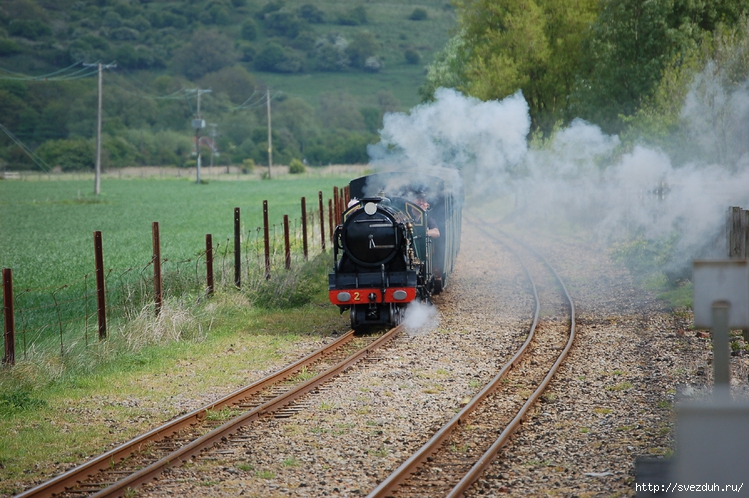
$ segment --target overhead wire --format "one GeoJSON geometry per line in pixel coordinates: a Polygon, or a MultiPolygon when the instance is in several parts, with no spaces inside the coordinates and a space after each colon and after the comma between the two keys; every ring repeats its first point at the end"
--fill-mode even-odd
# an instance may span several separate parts
{"type": "Polygon", "coordinates": [[[0,123],[0,129],[34,161],[34,163],[48,173],[51,171],[51,167],[44,162],[40,157],[35,154],[9,130],[4,126],[0,123]]]}

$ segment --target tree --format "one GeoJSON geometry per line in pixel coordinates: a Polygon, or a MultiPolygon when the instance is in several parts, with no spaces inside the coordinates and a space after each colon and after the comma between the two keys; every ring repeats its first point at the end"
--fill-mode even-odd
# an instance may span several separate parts
{"type": "Polygon", "coordinates": [[[598,19],[592,26],[581,47],[585,56],[582,60],[579,82],[573,94],[574,109],[577,114],[600,125],[608,132],[619,132],[623,126],[620,116],[633,116],[652,97],[668,65],[679,58],[691,53],[723,26],[734,27],[747,8],[743,0],[721,0],[713,2],[689,0],[676,0],[657,2],[642,0],[610,0],[603,3],[598,19]]]}
{"type": "Polygon", "coordinates": [[[188,44],[176,52],[174,59],[174,65],[186,76],[191,79],[197,79],[210,72],[217,71],[224,67],[234,64],[239,58],[230,39],[223,35],[216,32],[203,30],[195,33],[188,44]]]}
{"type": "Polygon", "coordinates": [[[422,8],[415,8],[409,17],[410,20],[417,21],[425,20],[428,18],[428,14],[426,9],[422,8]]]}
{"type": "Polygon", "coordinates": [[[255,88],[256,83],[252,75],[243,67],[238,65],[224,67],[218,71],[207,74],[199,81],[200,86],[206,88],[211,88],[214,94],[218,94],[222,93],[226,94],[233,103],[239,104],[246,100],[255,88]]]}
{"type": "Polygon", "coordinates": [[[315,24],[315,23],[320,24],[325,22],[325,13],[313,4],[303,4],[298,10],[298,16],[306,20],[307,22],[315,24]]]}
{"type": "Polygon", "coordinates": [[[372,33],[368,31],[363,31],[359,32],[356,32],[352,37],[350,42],[345,50],[350,60],[351,65],[355,67],[363,68],[368,58],[375,56],[376,52],[379,48],[379,44],[372,33]]]}
{"type": "Polygon", "coordinates": [[[244,40],[253,41],[257,38],[257,25],[253,19],[248,18],[242,23],[241,30],[241,35],[244,40]]]}

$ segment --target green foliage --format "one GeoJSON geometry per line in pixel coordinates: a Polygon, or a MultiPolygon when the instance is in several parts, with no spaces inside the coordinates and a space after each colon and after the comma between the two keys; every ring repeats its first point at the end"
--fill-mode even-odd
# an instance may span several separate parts
{"type": "Polygon", "coordinates": [[[289,166],[289,174],[301,174],[306,172],[306,168],[302,162],[298,159],[295,158],[290,161],[289,166]]]}
{"type": "Polygon", "coordinates": [[[351,26],[356,26],[366,24],[368,19],[368,15],[364,6],[359,5],[359,6],[353,8],[337,14],[338,22],[339,24],[351,26]]]}
{"type": "Polygon", "coordinates": [[[19,45],[13,41],[8,39],[0,39],[0,57],[8,56],[17,54],[21,52],[19,45]]]}
{"type": "Polygon", "coordinates": [[[313,4],[304,4],[297,10],[298,16],[306,20],[307,22],[315,24],[321,24],[325,22],[325,13],[313,4]]]}
{"type": "Polygon", "coordinates": [[[64,139],[62,140],[51,140],[44,143],[36,150],[36,154],[52,167],[59,167],[63,171],[86,170],[91,170],[94,168],[95,150],[94,144],[89,140],[79,139],[64,139]]]}
{"type": "Polygon", "coordinates": [[[246,174],[254,172],[256,165],[254,160],[250,158],[251,159],[246,159],[242,161],[242,171],[245,175],[246,174]]]}
{"type": "Polygon", "coordinates": [[[349,44],[345,51],[349,58],[352,66],[363,68],[369,58],[375,56],[376,52],[379,50],[380,46],[375,37],[370,31],[362,31],[354,34],[351,39],[349,44]]]}
{"type": "Polygon", "coordinates": [[[239,56],[235,51],[231,40],[222,34],[212,31],[198,31],[192,37],[189,43],[175,53],[173,63],[180,72],[189,78],[196,79],[201,77],[208,73],[217,71],[236,62],[239,56]]]}
{"type": "Polygon", "coordinates": [[[257,25],[252,18],[248,18],[242,23],[241,30],[241,35],[244,40],[253,41],[257,38],[258,30],[257,25]]]}
{"type": "Polygon", "coordinates": [[[421,58],[417,50],[409,48],[405,50],[404,55],[405,59],[408,64],[418,64],[421,62],[421,58]]]}
{"type": "Polygon", "coordinates": [[[409,19],[415,21],[420,21],[425,20],[428,18],[428,14],[426,9],[419,7],[418,7],[413,10],[414,11],[410,14],[409,19]]]}
{"type": "Polygon", "coordinates": [[[270,42],[255,56],[254,65],[256,69],[263,71],[269,71],[285,73],[299,72],[302,68],[302,61],[293,51],[275,42],[270,42]]]}
{"type": "Polygon", "coordinates": [[[17,411],[30,410],[41,408],[47,406],[47,404],[44,400],[35,398],[29,390],[21,388],[8,392],[0,393],[0,416],[5,415],[9,415],[17,411]]]}
{"type": "Polygon", "coordinates": [[[12,21],[11,21],[8,27],[8,33],[13,36],[17,36],[29,39],[30,40],[36,40],[52,34],[51,28],[42,21],[34,19],[17,19],[12,21]]]}

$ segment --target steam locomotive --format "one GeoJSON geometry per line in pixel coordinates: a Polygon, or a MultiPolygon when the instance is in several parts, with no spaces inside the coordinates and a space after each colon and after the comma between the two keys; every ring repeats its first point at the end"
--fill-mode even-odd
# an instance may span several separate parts
{"type": "Polygon", "coordinates": [[[412,172],[389,172],[372,174],[352,180],[349,185],[350,203],[334,233],[334,270],[329,275],[329,299],[343,311],[350,310],[351,328],[372,324],[398,325],[402,320],[408,304],[417,299],[424,301],[441,292],[446,286],[460,247],[461,219],[463,200],[462,180],[458,170],[434,168],[416,175],[412,172]]]}

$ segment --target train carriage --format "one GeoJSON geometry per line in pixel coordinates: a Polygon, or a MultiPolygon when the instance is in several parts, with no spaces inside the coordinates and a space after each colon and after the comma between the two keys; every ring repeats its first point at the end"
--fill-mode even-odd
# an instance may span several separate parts
{"type": "Polygon", "coordinates": [[[350,310],[352,327],[368,324],[398,324],[402,320],[407,304],[417,299],[427,300],[444,289],[451,273],[459,250],[463,199],[461,176],[457,170],[431,169],[416,175],[412,172],[385,172],[364,176],[351,181],[349,187],[351,202],[335,232],[334,239],[334,270],[329,276],[329,294],[331,302],[339,306],[341,311],[350,310]]]}

